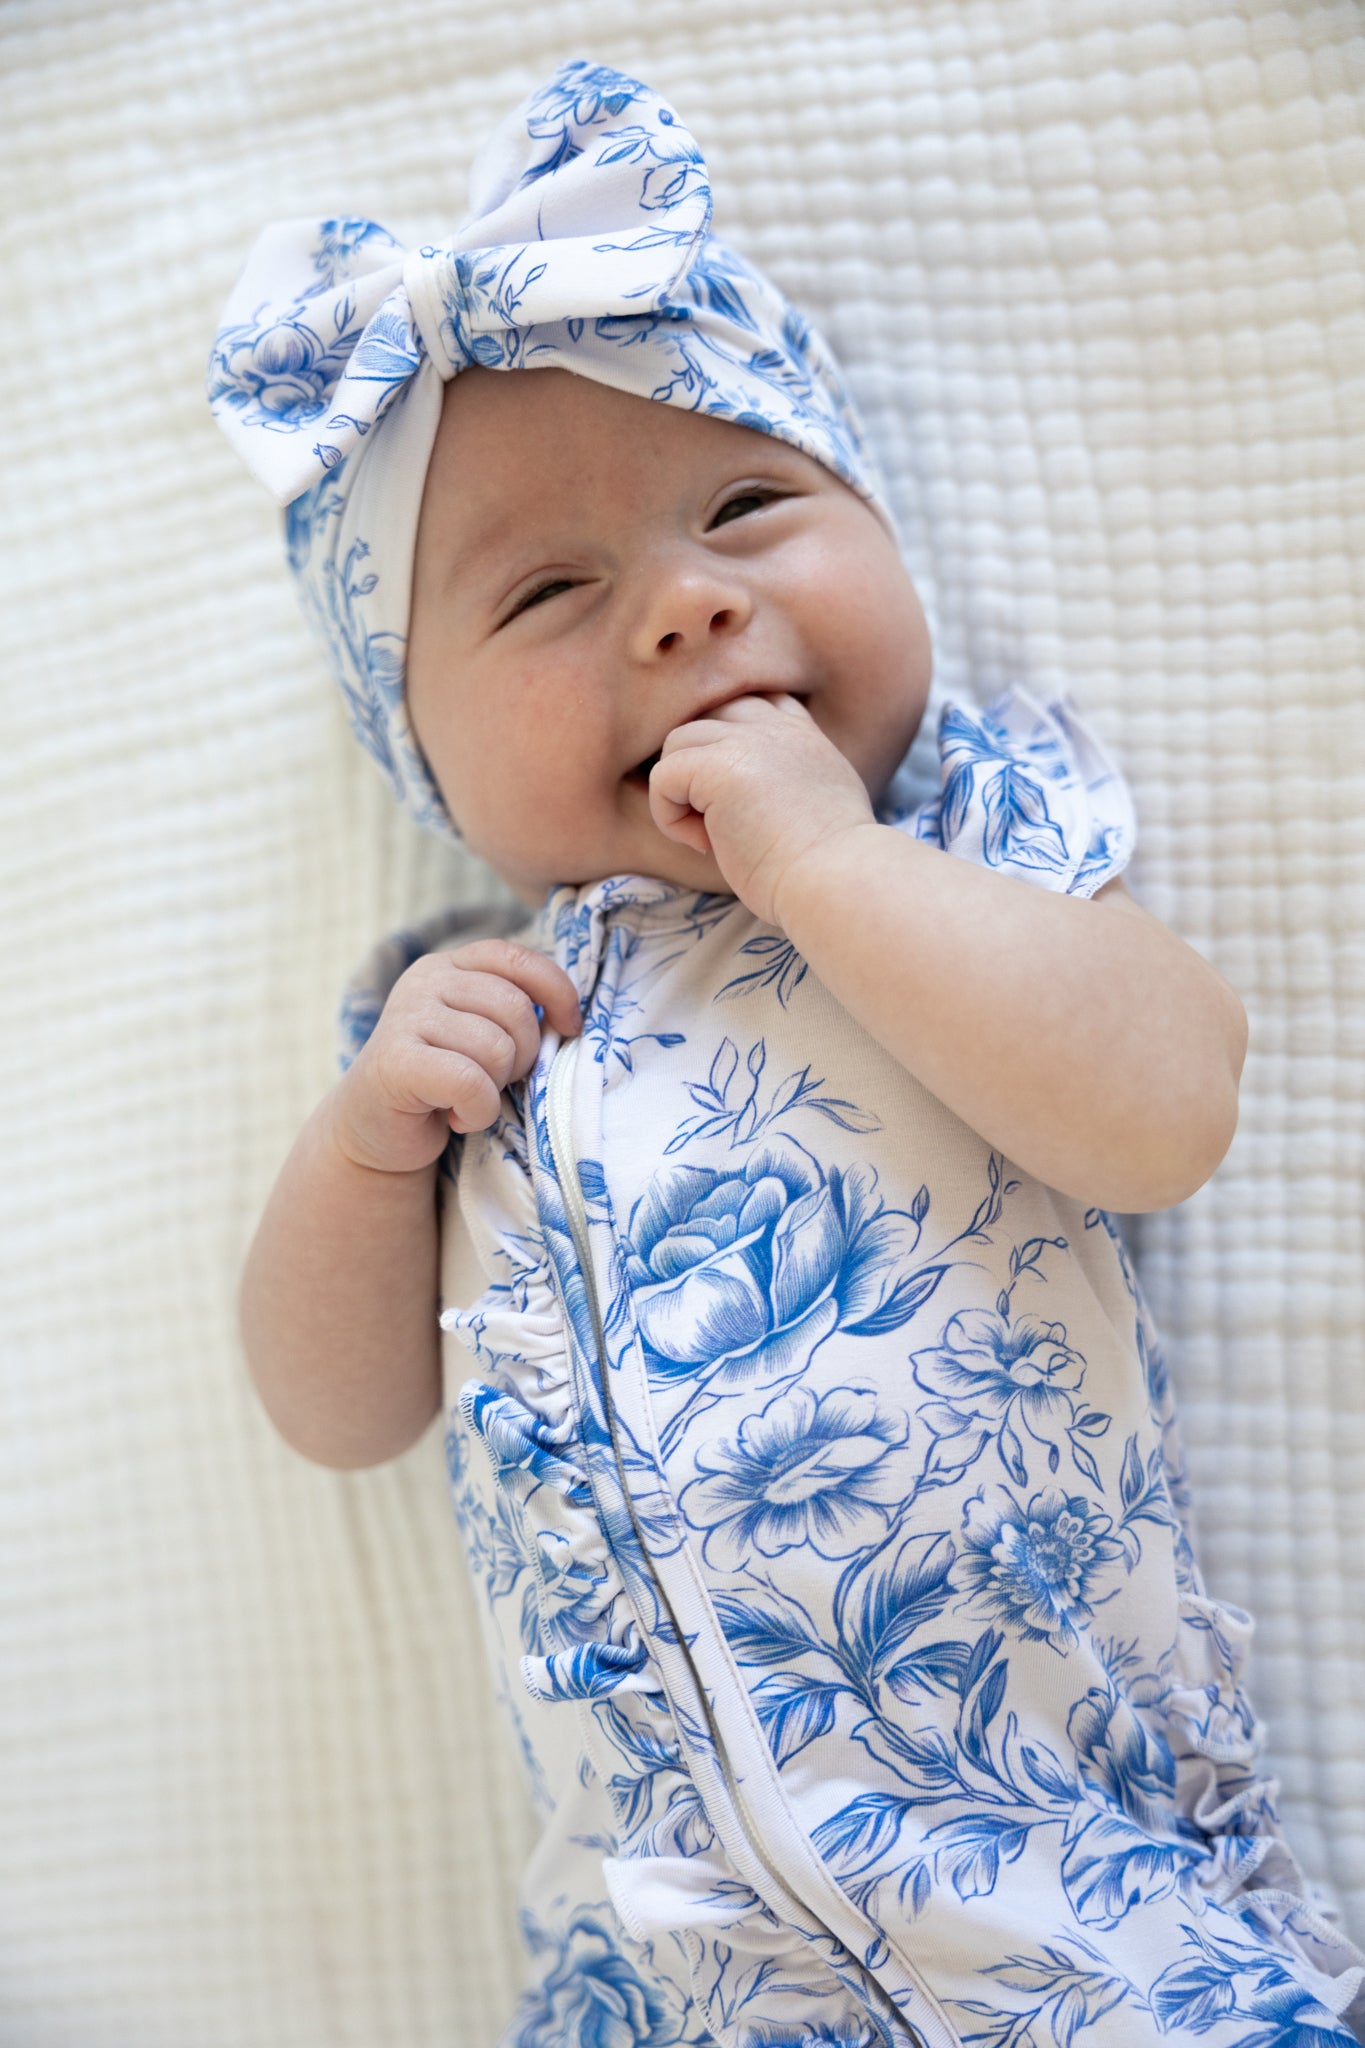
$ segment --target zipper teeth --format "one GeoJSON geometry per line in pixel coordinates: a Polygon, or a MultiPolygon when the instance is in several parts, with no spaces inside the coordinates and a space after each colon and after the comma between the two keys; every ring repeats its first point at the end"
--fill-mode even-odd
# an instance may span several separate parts
{"type": "MultiPolygon", "coordinates": [[[[622,1477],[622,1492],[643,1555],[649,1555],[622,1469],[614,1406],[609,1385],[609,1368],[589,1244],[587,1215],[576,1166],[567,1142],[561,1147],[559,1140],[569,1136],[569,1108],[574,1059],[580,1041],[577,1037],[564,1041],[553,1058],[547,1085],[547,1120],[551,1154],[585,1284],[598,1350],[600,1380],[607,1420],[622,1477]]],[[[752,1853],[783,1894],[791,1890],[763,1852],[754,1819],[735,1776],[719,1732],[707,1692],[661,1585],[656,1581],[659,1594],[668,1610],[678,1645],[691,1670],[725,1784],[737,1813],[741,1817],[752,1853]]]]}

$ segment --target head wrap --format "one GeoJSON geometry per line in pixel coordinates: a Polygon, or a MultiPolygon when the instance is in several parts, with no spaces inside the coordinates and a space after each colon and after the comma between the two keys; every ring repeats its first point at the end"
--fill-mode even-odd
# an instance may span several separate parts
{"type": "Polygon", "coordinates": [[[407,250],[384,228],[364,218],[290,219],[263,229],[228,301],[211,350],[207,386],[212,413],[253,473],[286,509],[286,551],[304,610],[325,644],[357,735],[415,818],[447,840],[460,840],[408,721],[403,682],[419,510],[445,383],[471,364],[507,371],[559,366],[623,391],[732,421],[784,440],[828,467],[870,503],[894,537],[894,525],[841,374],[824,342],[766,277],[709,235],[711,188],[701,150],[671,107],[640,81],[579,59],[564,64],[494,129],[471,168],[469,219],[446,241],[407,250]]]}

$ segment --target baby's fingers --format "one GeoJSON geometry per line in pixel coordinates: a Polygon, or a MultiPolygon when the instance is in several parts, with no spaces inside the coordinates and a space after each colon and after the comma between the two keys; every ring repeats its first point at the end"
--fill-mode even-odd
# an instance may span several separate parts
{"type": "Polygon", "coordinates": [[[406,1079],[418,1101],[432,1110],[444,1112],[452,1130],[463,1133],[486,1129],[497,1119],[501,1104],[501,1086],[476,1057],[451,1048],[418,1042],[408,1048],[406,1079]]]}
{"type": "Polygon", "coordinates": [[[650,773],[648,795],[651,812],[657,826],[664,835],[703,854],[712,852],[703,814],[689,799],[692,792],[691,764],[675,755],[672,759],[662,757],[650,773]]]}
{"type": "Polygon", "coordinates": [[[581,1012],[576,990],[566,971],[549,957],[517,941],[497,939],[477,941],[448,956],[460,969],[496,975],[510,982],[542,1009],[544,1022],[565,1037],[576,1035],[581,1025],[581,1012]]]}

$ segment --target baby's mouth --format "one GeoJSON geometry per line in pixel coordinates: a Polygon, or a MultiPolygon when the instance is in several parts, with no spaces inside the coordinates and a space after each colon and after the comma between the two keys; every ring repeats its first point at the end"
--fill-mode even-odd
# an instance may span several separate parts
{"type": "MultiPolygon", "coordinates": [[[[651,770],[661,758],[661,750],[655,752],[634,767],[625,778],[647,789],[651,770]]],[[[808,694],[805,690],[792,692],[801,703],[805,704],[808,694]]],[[[754,694],[765,694],[756,689],[754,694]]]]}

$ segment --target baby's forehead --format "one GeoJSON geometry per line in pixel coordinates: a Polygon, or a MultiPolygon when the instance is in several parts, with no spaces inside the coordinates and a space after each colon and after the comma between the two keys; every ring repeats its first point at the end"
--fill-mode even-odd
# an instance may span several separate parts
{"type": "Polygon", "coordinates": [[[544,459],[565,448],[581,453],[603,444],[658,458],[747,443],[751,436],[769,441],[765,425],[752,415],[743,422],[663,399],[648,398],[559,366],[498,370],[473,365],[448,381],[442,399],[441,437],[495,451],[528,442],[544,459]]]}
{"type": "Polygon", "coordinates": [[[823,474],[813,459],[759,427],[628,393],[560,368],[499,371],[474,367],[451,379],[444,394],[441,427],[433,448],[419,524],[419,545],[435,539],[455,572],[465,581],[481,559],[522,540],[530,529],[560,524],[595,506],[642,509],[675,479],[694,479],[709,488],[733,469],[769,470],[781,475],[823,474]]]}

